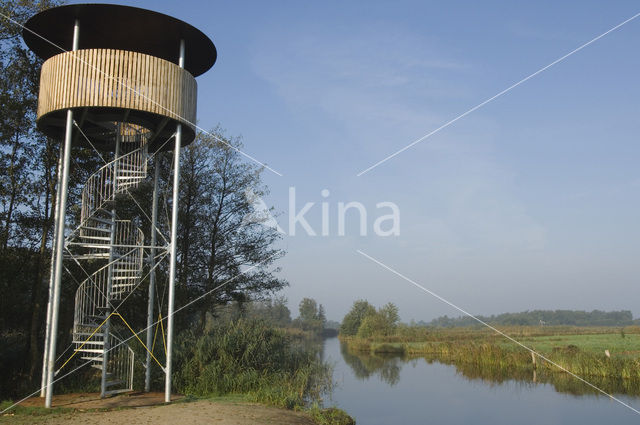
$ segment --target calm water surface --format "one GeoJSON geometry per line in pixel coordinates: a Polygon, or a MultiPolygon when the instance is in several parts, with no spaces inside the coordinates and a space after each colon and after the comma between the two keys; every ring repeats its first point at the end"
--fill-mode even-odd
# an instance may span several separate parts
{"type": "MultiPolygon", "coordinates": [[[[405,361],[400,358],[361,357],[342,353],[338,338],[332,338],[325,341],[324,358],[334,364],[334,379],[338,384],[328,405],[335,405],[343,409],[356,419],[358,425],[469,424],[511,425],[516,424],[548,425],[553,424],[607,425],[640,424],[640,416],[627,408],[605,396],[586,395],[576,396],[557,392],[552,385],[510,380],[498,383],[466,378],[457,372],[455,367],[434,362],[430,364],[423,359],[405,361]]],[[[620,396],[621,400],[640,411],[640,398],[620,396]]]]}

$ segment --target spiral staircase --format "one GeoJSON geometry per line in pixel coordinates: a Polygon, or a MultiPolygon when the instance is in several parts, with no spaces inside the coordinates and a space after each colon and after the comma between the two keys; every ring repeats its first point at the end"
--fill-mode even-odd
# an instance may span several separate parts
{"type": "Polygon", "coordinates": [[[82,360],[90,362],[91,366],[102,371],[106,379],[103,396],[132,390],[135,353],[115,332],[116,328],[109,322],[116,322],[112,313],[115,307],[132,292],[141,281],[144,261],[144,234],[134,222],[116,219],[115,205],[118,199],[139,185],[147,176],[148,153],[147,134],[130,125],[124,130],[122,125],[118,127],[120,141],[114,159],[90,176],[83,188],[80,224],[66,240],[75,260],[99,268],[82,281],[76,292],[73,331],[73,343],[75,352],[82,360]]]}

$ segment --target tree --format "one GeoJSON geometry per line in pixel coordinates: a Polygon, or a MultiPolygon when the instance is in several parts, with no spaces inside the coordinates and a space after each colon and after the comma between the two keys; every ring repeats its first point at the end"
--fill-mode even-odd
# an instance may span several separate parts
{"type": "Polygon", "coordinates": [[[378,313],[382,318],[384,322],[388,328],[391,332],[395,331],[400,320],[398,307],[394,303],[389,302],[379,309],[378,313]]]}
{"type": "Polygon", "coordinates": [[[287,299],[284,297],[276,297],[253,302],[247,304],[246,317],[250,317],[260,319],[279,327],[288,327],[291,323],[291,314],[289,309],[287,306],[287,299]]]}
{"type": "MultiPolygon", "coordinates": [[[[3,295],[0,305],[0,336],[4,341],[7,334],[21,335],[20,342],[12,346],[10,352],[19,353],[15,364],[2,361],[6,368],[29,378],[23,382],[27,384],[36,379],[42,351],[39,343],[44,326],[43,306],[46,301],[46,272],[49,267],[49,249],[52,230],[55,195],[56,167],[59,143],[38,133],[35,128],[35,121],[41,62],[22,42],[20,26],[4,18],[0,20],[0,153],[0,259],[4,273],[0,274],[0,291],[3,295]]],[[[23,23],[36,12],[59,4],[55,1],[25,1],[4,1],[0,6],[0,12],[17,22],[23,23]]]]}
{"type": "Polygon", "coordinates": [[[324,309],[322,305],[317,303],[316,300],[309,298],[303,298],[299,305],[299,317],[296,319],[295,324],[304,330],[311,332],[317,335],[321,334],[324,328],[326,322],[326,318],[324,313],[324,309]]]}
{"type": "Polygon", "coordinates": [[[205,293],[212,293],[199,306],[199,325],[204,326],[207,311],[212,312],[215,305],[234,301],[243,302],[272,293],[287,285],[286,281],[275,276],[278,269],[272,268],[273,263],[284,255],[284,251],[275,248],[274,244],[280,237],[277,230],[243,218],[252,213],[252,204],[246,193],[263,196],[268,192],[261,182],[261,169],[241,161],[238,151],[242,146],[239,139],[226,137],[220,128],[216,128],[209,134],[199,133],[195,141],[183,151],[182,180],[179,209],[178,247],[178,278],[180,295],[185,301],[205,293]]]}
{"type": "Polygon", "coordinates": [[[319,303],[317,318],[318,316],[318,320],[322,323],[323,327],[323,329],[326,325],[327,320],[323,305],[319,303]]]}
{"type": "Polygon", "coordinates": [[[374,307],[365,300],[356,300],[351,309],[343,319],[340,329],[340,334],[348,336],[352,336],[356,335],[361,324],[365,317],[376,313],[375,307],[374,307]]]}
{"type": "Polygon", "coordinates": [[[388,303],[375,312],[367,315],[362,321],[358,329],[357,334],[358,337],[367,338],[381,336],[390,336],[395,333],[399,320],[398,309],[393,303],[388,303]]]}
{"type": "Polygon", "coordinates": [[[270,322],[278,326],[284,327],[290,325],[291,321],[291,313],[287,305],[287,299],[284,297],[274,297],[273,299],[269,299],[262,302],[262,304],[265,308],[267,317],[270,322]]]}
{"type": "Polygon", "coordinates": [[[309,323],[317,319],[318,313],[318,308],[317,303],[314,299],[308,298],[303,298],[299,304],[299,317],[303,323],[307,322],[309,323]]]}

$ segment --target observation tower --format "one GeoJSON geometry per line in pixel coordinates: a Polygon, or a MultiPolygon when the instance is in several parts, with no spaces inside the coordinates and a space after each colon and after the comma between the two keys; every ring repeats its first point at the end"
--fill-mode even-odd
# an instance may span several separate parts
{"type": "Polygon", "coordinates": [[[56,220],[52,249],[52,259],[42,384],[46,407],[50,407],[56,372],[58,321],[62,277],[67,261],[88,272],[79,280],[75,296],[73,331],[73,356],[101,371],[101,396],[132,390],[136,359],[131,344],[142,344],[147,349],[145,390],[149,391],[152,361],[159,363],[150,351],[155,320],[154,314],[156,271],[161,259],[168,258],[167,343],[166,364],[160,366],[165,374],[165,401],[170,401],[171,387],[178,192],[180,175],[180,149],[195,139],[197,87],[195,78],[212,68],[217,56],[214,44],[205,34],[185,22],[163,14],[134,7],[106,4],[74,4],[45,10],[29,19],[23,32],[25,43],[43,60],[37,114],[37,126],[45,135],[62,140],[58,169],[56,220]],[[73,145],[81,145],[95,150],[104,162],[87,180],[82,190],[82,200],[74,226],[66,231],[70,166],[73,145]],[[118,310],[132,293],[146,287],[148,275],[148,317],[145,344],[135,336],[118,310]],[[171,216],[168,223],[160,224],[158,218],[160,158],[164,151],[173,151],[171,216]],[[153,187],[151,211],[144,210],[132,193],[153,187]],[[147,221],[121,218],[132,208],[138,208],[147,221]],[[154,169],[153,177],[148,175],[152,165],[154,169]]]}

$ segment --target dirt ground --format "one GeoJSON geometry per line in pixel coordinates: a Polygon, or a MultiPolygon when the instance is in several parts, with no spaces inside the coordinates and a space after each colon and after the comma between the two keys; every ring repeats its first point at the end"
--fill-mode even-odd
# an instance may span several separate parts
{"type": "MultiPolygon", "coordinates": [[[[0,416],[0,423],[31,424],[41,424],[56,425],[61,424],[84,425],[113,424],[150,424],[185,425],[206,424],[229,425],[261,425],[265,424],[302,425],[314,425],[313,421],[304,413],[264,406],[259,404],[221,400],[213,400],[183,401],[166,405],[163,402],[165,396],[161,393],[141,393],[101,399],[95,394],[64,395],[53,397],[53,406],[72,410],[40,416],[33,416],[22,414],[0,416]],[[85,411],[85,409],[117,409],[108,411],[85,411]]],[[[43,406],[42,398],[32,398],[22,403],[23,406],[39,407],[43,406]]]]}

